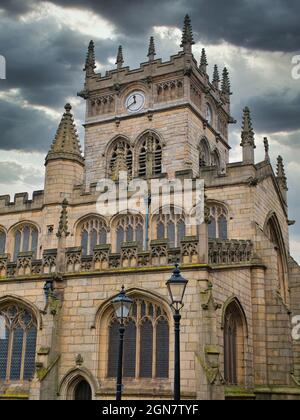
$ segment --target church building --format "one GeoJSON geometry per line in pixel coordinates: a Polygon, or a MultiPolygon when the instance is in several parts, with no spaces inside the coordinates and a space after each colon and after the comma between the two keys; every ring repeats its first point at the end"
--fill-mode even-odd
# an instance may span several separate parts
{"type": "Polygon", "coordinates": [[[118,49],[116,68],[103,74],[97,73],[93,40],[89,45],[84,69],[86,82],[78,95],[86,102],[84,154],[81,150],[73,116],[77,111],[67,104],[52,144],[46,157],[44,190],[34,192],[31,200],[27,193],[18,193],[14,197],[0,196],[0,399],[63,400],[104,400],[115,399],[119,328],[111,301],[124,285],[126,293],[133,301],[125,332],[123,371],[123,399],[172,399],[174,376],[174,323],[166,283],[178,262],[182,274],[188,281],[181,313],[181,391],[183,399],[300,399],[300,341],[292,338],[292,318],[300,314],[300,268],[289,252],[289,226],[294,223],[288,216],[287,183],[283,161],[280,155],[274,170],[270,161],[268,139],[255,139],[250,110],[245,105],[241,133],[241,162],[230,162],[229,124],[236,123],[230,111],[231,88],[228,69],[220,71],[215,65],[212,77],[208,75],[206,50],[199,58],[193,55],[193,34],[190,18],[186,15],[179,52],[166,61],[157,58],[154,37],[150,39],[147,58],[136,70],[125,66],[122,47],[118,49]],[[188,215],[172,206],[167,214],[160,207],[146,214],[128,211],[107,215],[98,211],[99,179],[110,179],[119,189],[121,172],[126,172],[129,180],[142,179],[148,183],[152,180],[203,180],[205,188],[204,221],[197,227],[187,223],[188,215]],[[260,163],[254,159],[257,141],[264,142],[265,158],[260,163]]]}

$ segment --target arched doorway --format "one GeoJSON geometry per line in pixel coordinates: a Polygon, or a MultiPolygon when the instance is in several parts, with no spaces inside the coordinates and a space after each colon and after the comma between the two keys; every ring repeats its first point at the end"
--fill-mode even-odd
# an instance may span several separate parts
{"type": "Polygon", "coordinates": [[[77,383],[77,384],[74,389],[74,400],[92,400],[92,392],[91,388],[89,384],[86,380],[82,379],[77,383]]]}

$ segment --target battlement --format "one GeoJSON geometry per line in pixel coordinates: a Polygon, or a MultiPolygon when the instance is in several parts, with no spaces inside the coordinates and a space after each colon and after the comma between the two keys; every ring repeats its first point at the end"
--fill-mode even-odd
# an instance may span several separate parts
{"type": "Polygon", "coordinates": [[[33,194],[32,199],[27,198],[29,197],[27,192],[18,193],[14,195],[14,201],[11,202],[11,197],[8,195],[0,196],[0,214],[4,214],[14,212],[18,212],[32,210],[37,210],[42,208],[44,201],[44,190],[34,191],[33,194]]]}

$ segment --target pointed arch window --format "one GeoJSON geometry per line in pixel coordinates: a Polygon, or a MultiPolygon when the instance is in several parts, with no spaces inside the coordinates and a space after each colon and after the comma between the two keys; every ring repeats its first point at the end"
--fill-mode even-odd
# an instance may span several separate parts
{"type": "Polygon", "coordinates": [[[36,321],[32,313],[24,307],[18,304],[13,303],[0,308],[0,380],[12,381],[29,380],[34,376],[35,366],[36,343],[37,329],[36,321]]]}
{"type": "Polygon", "coordinates": [[[286,303],[288,300],[289,293],[287,279],[286,279],[284,259],[285,253],[281,230],[278,220],[275,214],[269,218],[267,225],[267,234],[270,240],[273,244],[276,255],[276,267],[278,282],[279,292],[286,303]]]}
{"type": "Polygon", "coordinates": [[[143,247],[144,233],[144,224],[142,216],[138,215],[133,215],[127,214],[129,215],[122,215],[117,219],[115,223],[116,239],[116,252],[120,253],[123,242],[137,242],[140,249],[143,247]]]}
{"type": "MultiPolygon", "coordinates": [[[[169,378],[169,325],[166,312],[158,305],[144,299],[136,298],[134,302],[124,336],[124,352],[123,375],[127,378],[169,378]]],[[[108,359],[108,377],[115,377],[117,370],[117,361],[119,333],[119,325],[117,321],[113,316],[109,325],[109,329],[108,334],[109,338],[108,359]]]]}
{"type": "Polygon", "coordinates": [[[106,245],[107,239],[108,228],[105,220],[99,217],[89,217],[80,223],[79,227],[81,239],[82,255],[85,256],[89,255],[93,255],[94,250],[95,246],[100,245],[106,245]]]}
{"type": "Polygon", "coordinates": [[[212,153],[211,160],[211,165],[216,167],[217,169],[218,170],[219,170],[221,165],[220,158],[219,154],[217,150],[216,150],[212,153]]]}
{"type": "Polygon", "coordinates": [[[113,143],[109,157],[109,170],[110,174],[113,178],[117,178],[119,170],[127,171],[129,178],[132,177],[133,160],[133,156],[131,147],[128,141],[124,139],[118,139],[113,143]]]}
{"type": "Polygon", "coordinates": [[[143,137],[141,145],[139,151],[139,166],[138,175],[141,177],[149,177],[161,174],[162,172],[162,148],[160,140],[156,136],[152,134],[148,133],[143,137]]]}
{"type": "Polygon", "coordinates": [[[20,253],[32,252],[35,259],[37,257],[38,243],[38,231],[35,226],[28,224],[19,226],[15,231],[14,236],[14,261],[16,261],[20,253]]]}
{"type": "Polygon", "coordinates": [[[155,217],[157,239],[167,239],[170,247],[179,247],[183,239],[186,235],[186,229],[185,218],[183,214],[176,214],[174,208],[171,208],[170,214],[164,214],[163,210],[155,217]]]}
{"type": "Polygon", "coordinates": [[[223,206],[215,204],[217,205],[214,205],[210,206],[210,222],[208,225],[208,235],[209,239],[220,239],[224,240],[228,239],[228,221],[227,223],[228,215],[226,210],[223,206]]]}
{"type": "Polygon", "coordinates": [[[208,145],[208,141],[206,139],[202,139],[200,143],[199,150],[199,167],[201,168],[205,167],[210,166],[210,150],[208,145]]]}
{"type": "Polygon", "coordinates": [[[6,234],[4,230],[0,229],[0,255],[5,253],[6,245],[6,234]]]}
{"type": "Polygon", "coordinates": [[[244,382],[245,360],[245,338],[246,340],[245,322],[244,317],[238,304],[234,301],[227,306],[224,316],[224,371],[226,383],[230,385],[242,385],[244,382]]]}

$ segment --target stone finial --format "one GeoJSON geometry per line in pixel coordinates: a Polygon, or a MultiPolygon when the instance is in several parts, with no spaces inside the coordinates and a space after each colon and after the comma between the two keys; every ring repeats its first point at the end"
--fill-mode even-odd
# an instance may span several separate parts
{"type": "Polygon", "coordinates": [[[216,65],[214,65],[213,79],[212,82],[213,86],[217,89],[219,89],[220,78],[219,73],[218,66],[216,65]]]}
{"type": "Polygon", "coordinates": [[[269,142],[267,137],[264,137],[264,141],[263,139],[264,144],[265,156],[265,161],[269,163],[270,162],[269,149],[269,142]]]}
{"type": "Polygon", "coordinates": [[[67,208],[69,203],[68,203],[67,199],[64,199],[62,203],[62,208],[60,217],[59,226],[57,234],[57,237],[60,238],[69,236],[70,234],[68,231],[68,219],[67,208]]]}
{"type": "Polygon", "coordinates": [[[121,45],[120,45],[118,49],[117,59],[116,62],[117,68],[118,70],[121,69],[124,63],[123,54],[123,49],[121,45]]]}
{"type": "Polygon", "coordinates": [[[192,53],[192,45],[196,44],[195,43],[193,38],[193,34],[191,22],[189,15],[186,15],[184,21],[184,25],[182,35],[182,41],[180,46],[182,47],[184,52],[187,53],[192,53]]]}
{"type": "Polygon", "coordinates": [[[281,190],[284,192],[288,191],[287,183],[287,179],[283,162],[283,158],[280,156],[278,156],[277,161],[277,174],[276,172],[278,183],[279,185],[281,190]]]}
{"type": "Polygon", "coordinates": [[[92,39],[89,44],[84,70],[86,73],[86,77],[90,77],[94,75],[95,73],[96,64],[95,63],[95,58],[94,43],[92,39]]]}
{"type": "Polygon", "coordinates": [[[154,38],[152,35],[150,38],[148,53],[147,57],[148,56],[150,62],[153,61],[154,61],[156,53],[155,46],[154,38]]]}
{"type": "Polygon", "coordinates": [[[243,149],[243,163],[246,164],[254,164],[255,159],[254,158],[254,149],[257,147],[255,146],[254,131],[252,126],[252,122],[249,108],[245,107],[243,111],[243,118],[241,138],[242,138],[241,145],[243,149]]]}
{"type": "Polygon", "coordinates": [[[66,159],[71,160],[75,160],[84,165],[84,159],[82,155],[81,150],[79,139],[73,116],[71,112],[72,108],[68,102],[65,106],[65,112],[62,117],[50,150],[46,158],[46,165],[49,160],[66,159]]]}
{"type": "Polygon", "coordinates": [[[226,67],[225,67],[223,71],[222,83],[222,87],[221,88],[222,92],[226,95],[231,95],[231,88],[230,84],[229,73],[226,67]]]}
{"type": "Polygon", "coordinates": [[[201,72],[206,74],[207,72],[207,67],[208,65],[206,53],[205,49],[203,48],[202,50],[200,62],[200,67],[199,67],[201,72]]]}

